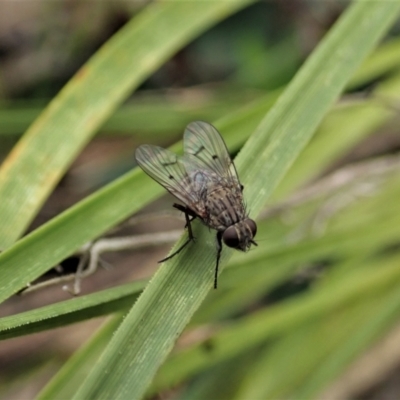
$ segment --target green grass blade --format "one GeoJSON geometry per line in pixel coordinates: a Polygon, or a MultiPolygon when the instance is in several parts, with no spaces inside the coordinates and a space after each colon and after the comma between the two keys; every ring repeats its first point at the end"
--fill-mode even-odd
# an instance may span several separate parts
{"type": "Polygon", "coordinates": [[[22,313],[6,317],[0,318],[0,340],[11,338],[55,328],[82,321],[87,319],[109,314],[129,307],[134,302],[144,286],[144,282],[133,282],[119,287],[105,290],[81,297],[68,300],[22,313]]]}
{"type": "MultiPolygon", "coordinates": [[[[233,303],[232,314],[237,315],[249,309],[246,305],[249,297],[259,294],[250,305],[259,304],[271,287],[275,288],[291,279],[299,266],[316,265],[312,262],[323,260],[346,260],[343,266],[336,262],[325,271],[321,278],[314,280],[312,288],[305,292],[308,296],[302,305],[301,295],[294,298],[285,305],[283,301],[272,308],[265,307],[259,315],[263,314],[258,323],[252,324],[257,318],[256,314],[229,325],[210,339],[213,351],[204,351],[203,342],[192,348],[175,353],[163,367],[158,375],[154,385],[156,390],[163,390],[190,378],[196,373],[236,355],[242,352],[246,352],[275,336],[283,336],[295,329],[298,324],[306,324],[310,319],[330,313],[332,309],[345,307],[342,301],[351,303],[354,296],[369,298],[372,294],[378,296],[386,293],[387,283],[391,280],[395,281],[398,273],[395,267],[388,274],[383,267],[387,260],[376,257],[390,243],[396,243],[400,233],[400,218],[395,216],[399,215],[398,195],[400,187],[400,180],[397,178],[397,186],[393,192],[393,181],[387,182],[386,188],[379,196],[359,201],[340,215],[341,229],[332,227],[321,237],[306,237],[298,242],[290,245],[283,240],[280,246],[272,246],[269,251],[260,248],[247,255],[250,259],[247,263],[243,257],[237,257],[224,276],[224,282],[234,280],[233,289],[209,297],[207,303],[195,314],[193,324],[206,324],[217,315],[233,303]],[[249,322],[248,332],[238,330],[234,340],[228,341],[226,337],[241,325],[244,330],[249,322]],[[358,213],[358,222],[349,227],[346,223],[349,215],[358,213]],[[218,346],[225,346],[225,342],[230,343],[230,350],[226,352],[218,346]],[[393,207],[389,206],[387,199],[389,195],[393,196],[393,207]],[[370,271],[374,274],[373,278],[366,278],[370,271]],[[377,279],[382,279],[382,286],[377,285],[377,279]],[[365,276],[367,284],[359,279],[365,276]],[[218,340],[219,335],[225,336],[223,330],[227,336],[218,340]],[[370,210],[381,210],[376,213],[370,210]],[[367,218],[372,214],[374,218],[367,218]],[[257,286],[261,280],[261,287],[257,286]],[[292,312],[287,311],[293,307],[292,312]]],[[[396,254],[397,259],[387,261],[394,266],[399,258],[396,254]]]]}
{"type": "MultiPolygon", "coordinates": [[[[359,1],[351,5],[307,62],[252,137],[248,141],[237,159],[237,165],[245,186],[249,207],[253,212],[257,213],[304,146],[328,109],[337,98],[355,70],[395,19],[400,8],[400,4],[393,2],[372,2],[359,1]]],[[[196,245],[189,248],[158,271],[118,330],[98,363],[75,397],[76,399],[127,398],[138,399],[142,397],[158,368],[172,348],[177,337],[181,332],[212,286],[212,278],[215,260],[213,238],[207,234],[207,229],[196,225],[195,234],[198,239],[196,245]]],[[[223,262],[227,260],[229,252],[224,251],[223,262]]]]}
{"type": "MultiPolygon", "coordinates": [[[[97,237],[105,231],[139,210],[145,205],[163,194],[164,190],[158,185],[153,182],[143,173],[136,169],[98,191],[26,236],[0,255],[0,279],[2,283],[0,290],[0,301],[4,300],[24,287],[29,283],[74,252],[78,248],[89,241],[97,237]],[[83,225],[81,221],[91,221],[83,225]]],[[[244,140],[243,132],[248,132],[255,128],[275,99],[275,94],[265,98],[221,124],[229,134],[227,138],[228,145],[233,148],[238,147],[244,140]]],[[[179,149],[180,143],[173,148],[179,149]]]]}
{"type": "Polygon", "coordinates": [[[368,98],[362,101],[340,104],[331,111],[322,122],[312,140],[292,166],[288,173],[279,185],[273,195],[273,201],[282,198],[300,185],[321,175],[334,161],[343,156],[360,141],[378,131],[389,121],[397,116],[398,112],[383,105],[375,97],[395,97],[400,90],[400,75],[397,74],[378,85],[368,98]]]}
{"type": "Polygon", "coordinates": [[[192,2],[178,1],[153,3],[148,6],[114,36],[72,79],[33,124],[7,158],[0,171],[0,250],[4,250],[20,237],[69,165],[103,122],[122,101],[147,77],[159,67],[180,48],[213,24],[252,2],[254,0],[234,0],[219,2],[200,1],[192,2]]]}
{"type": "Polygon", "coordinates": [[[350,88],[364,85],[367,83],[371,82],[380,77],[386,75],[392,71],[398,71],[400,60],[400,38],[394,38],[382,44],[378,50],[372,54],[360,68],[355,76],[351,80],[348,86],[350,88]]]}
{"type": "MultiPolygon", "coordinates": [[[[317,391],[332,380],[366,345],[371,343],[382,330],[386,330],[393,322],[393,316],[398,315],[400,308],[400,295],[393,285],[380,295],[366,294],[353,302],[349,302],[343,307],[339,307],[301,324],[279,336],[272,346],[266,346],[265,351],[254,365],[243,374],[245,378],[237,398],[241,399],[252,398],[275,398],[314,399],[317,391]],[[294,362],[288,362],[288,347],[290,351],[290,359],[294,362]]],[[[383,262],[375,263],[374,268],[380,268],[383,262]]]]}
{"type": "MultiPolygon", "coordinates": [[[[65,212],[31,234],[25,237],[9,249],[0,255],[0,280],[2,284],[0,291],[0,302],[22,288],[57,263],[72,253],[83,244],[94,238],[149,203],[164,192],[161,187],[152,182],[143,173],[136,170],[124,176],[65,212]],[[82,221],[89,222],[82,225],[82,221]]],[[[193,10],[187,3],[182,2],[182,10],[178,12],[173,3],[163,3],[162,11],[157,8],[152,17],[147,16],[144,20],[150,24],[146,29],[150,29],[151,23],[157,23],[158,18],[169,16],[170,24],[178,18],[183,18],[184,22],[175,33],[180,40],[181,45],[185,39],[179,35],[185,25],[187,36],[198,25],[187,22],[185,18],[194,17],[199,14],[198,24],[204,29],[212,23],[246,5],[249,0],[220,3],[205,2],[199,13],[200,3],[195,3],[193,10]]],[[[164,34],[159,39],[159,46],[163,47],[162,55],[164,50],[164,34]]],[[[10,218],[18,218],[18,210],[15,209],[10,218]]],[[[4,221],[0,229],[9,229],[4,221]]],[[[11,204],[11,197],[7,196],[7,203],[11,204]]],[[[7,236],[8,242],[15,236],[7,236]]],[[[168,23],[163,18],[163,24],[168,23]]],[[[258,119],[256,112],[256,124],[258,119]]],[[[263,101],[261,106],[265,107],[263,101]]]]}
{"type": "MultiPolygon", "coordinates": [[[[113,135],[118,134],[134,135],[139,139],[149,139],[155,141],[160,135],[171,132],[178,132],[189,122],[200,119],[210,121],[242,107],[244,103],[260,98],[264,93],[260,90],[246,90],[246,88],[232,88],[225,84],[178,89],[170,89],[167,93],[163,90],[138,93],[124,105],[117,110],[110,117],[100,128],[100,133],[113,135]]],[[[5,107],[0,107],[0,137],[21,135],[45,108],[36,104],[27,104],[23,105],[10,103],[5,107]]]]}
{"type": "Polygon", "coordinates": [[[189,377],[191,372],[196,372],[247,351],[249,351],[275,337],[284,336],[294,330],[299,326],[305,325],[309,322],[352,304],[356,301],[362,301],[378,294],[387,292],[395,289],[396,282],[400,274],[398,266],[399,259],[398,255],[381,262],[379,270],[375,267],[376,263],[372,263],[368,268],[348,274],[347,281],[331,281],[329,286],[323,287],[316,291],[292,298],[273,307],[265,309],[246,317],[242,318],[237,323],[230,323],[228,327],[223,327],[212,337],[211,342],[213,349],[211,356],[204,348],[203,343],[198,344],[190,349],[184,350],[172,357],[169,362],[169,367],[164,376],[159,376],[156,385],[157,389],[163,389],[169,384],[175,384],[183,378],[189,377]],[[185,370],[179,366],[184,365],[185,370]]]}
{"type": "MultiPolygon", "coordinates": [[[[256,211],[260,210],[266,199],[292,164],[317,127],[328,109],[337,98],[361,61],[367,55],[389,25],[382,23],[383,20],[370,16],[369,11],[376,8],[377,15],[385,15],[387,5],[382,7],[376,3],[360,0],[353,3],[346,12],[346,18],[340,18],[318,48],[309,58],[270,113],[260,125],[255,133],[243,148],[243,152],[248,151],[251,157],[238,157],[237,165],[243,166],[242,176],[245,183],[248,175],[252,178],[248,180],[254,183],[254,177],[260,181],[260,185],[254,184],[245,193],[252,199],[251,204],[252,210],[256,211]],[[348,24],[349,18],[358,13],[362,20],[370,19],[372,30],[368,33],[361,27],[348,24]],[[264,132],[273,132],[271,138],[265,136],[264,132]],[[260,177],[258,171],[265,171],[265,176],[260,177]],[[261,186],[261,181],[267,182],[268,185],[261,186]],[[259,148],[266,149],[260,153],[259,148]],[[289,146],[289,142],[297,145],[289,146]]],[[[393,13],[391,22],[395,19],[397,13],[393,13]]],[[[391,4],[394,11],[396,8],[395,4],[391,4]]]]}
{"type": "Polygon", "coordinates": [[[0,254],[0,280],[3,284],[0,288],[0,302],[24,287],[64,258],[71,254],[84,243],[100,234],[142,207],[162,193],[162,189],[155,185],[147,185],[149,179],[136,169],[78,204],[23,238],[3,253],[0,254]]]}
{"type": "Polygon", "coordinates": [[[80,383],[83,377],[87,375],[91,369],[93,365],[97,362],[103,348],[107,344],[115,330],[123,319],[123,316],[117,315],[107,321],[95,335],[74,354],[45,388],[37,395],[37,400],[70,399],[75,392],[76,388],[80,383]]]}
{"type": "MultiPolygon", "coordinates": [[[[349,326],[348,334],[321,362],[317,362],[311,375],[311,379],[303,382],[303,385],[298,388],[293,395],[294,398],[309,398],[313,397],[330,382],[341,374],[350,363],[352,361],[387,331],[395,325],[400,313],[400,294],[397,287],[394,287],[389,290],[383,292],[375,298],[366,298],[357,304],[362,309],[355,315],[350,315],[344,323],[343,326],[349,326]],[[357,318],[363,320],[363,323],[357,323],[357,318]]],[[[376,266],[376,268],[380,268],[382,264],[376,266]]]]}

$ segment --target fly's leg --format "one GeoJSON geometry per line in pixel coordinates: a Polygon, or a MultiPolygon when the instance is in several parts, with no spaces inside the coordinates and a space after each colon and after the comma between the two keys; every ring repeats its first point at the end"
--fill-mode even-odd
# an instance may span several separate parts
{"type": "Polygon", "coordinates": [[[175,202],[172,206],[185,214],[185,219],[186,221],[185,228],[188,228],[188,232],[189,238],[194,241],[195,240],[194,236],[192,232],[191,224],[190,224],[197,216],[194,212],[187,207],[176,203],[175,202]]]}
{"type": "Polygon", "coordinates": [[[214,281],[214,289],[217,289],[218,274],[220,257],[221,257],[222,247],[222,236],[223,232],[222,231],[218,231],[220,232],[217,232],[217,256],[215,272],[214,281]]]}
{"type": "Polygon", "coordinates": [[[160,263],[166,261],[172,258],[183,250],[190,242],[195,240],[192,230],[191,223],[197,216],[194,212],[187,207],[179,204],[174,203],[173,207],[183,212],[184,212],[186,222],[185,229],[187,226],[188,230],[188,237],[184,244],[179,248],[174,253],[163,259],[158,262],[160,263]]]}

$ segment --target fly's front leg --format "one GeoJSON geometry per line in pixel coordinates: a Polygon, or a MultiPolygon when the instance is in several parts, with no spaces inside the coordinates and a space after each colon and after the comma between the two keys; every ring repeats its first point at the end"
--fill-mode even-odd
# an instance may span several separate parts
{"type": "Polygon", "coordinates": [[[222,231],[218,231],[220,232],[217,232],[217,256],[215,272],[214,281],[214,289],[217,289],[218,274],[220,257],[221,257],[222,247],[222,236],[223,232],[222,231]]]}
{"type": "Polygon", "coordinates": [[[159,263],[166,261],[172,258],[183,250],[190,242],[195,240],[192,229],[191,224],[191,223],[197,216],[194,212],[187,207],[176,203],[173,206],[173,207],[183,212],[184,212],[186,222],[185,229],[187,226],[188,230],[188,238],[182,246],[172,254],[169,256],[159,261],[159,263]]]}

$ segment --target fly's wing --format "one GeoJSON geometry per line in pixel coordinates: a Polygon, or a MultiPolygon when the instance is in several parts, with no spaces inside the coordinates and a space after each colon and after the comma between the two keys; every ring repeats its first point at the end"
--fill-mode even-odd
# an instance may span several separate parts
{"type": "Polygon", "coordinates": [[[135,152],[135,158],[138,164],[143,170],[148,175],[163,186],[166,190],[191,208],[196,210],[196,205],[200,200],[197,193],[190,190],[191,186],[191,180],[187,172],[183,159],[172,152],[166,149],[157,146],[149,145],[140,145],[135,152]]]}
{"type": "Polygon", "coordinates": [[[195,157],[202,166],[214,172],[219,176],[226,178],[232,185],[240,185],[235,166],[229,154],[225,143],[222,137],[215,127],[206,122],[201,121],[197,121],[189,124],[186,128],[184,134],[184,153],[195,157]]]}

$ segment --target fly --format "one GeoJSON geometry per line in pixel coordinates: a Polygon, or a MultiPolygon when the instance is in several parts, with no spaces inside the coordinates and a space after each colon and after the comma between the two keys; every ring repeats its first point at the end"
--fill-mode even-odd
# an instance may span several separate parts
{"type": "Polygon", "coordinates": [[[172,206],[184,213],[189,235],[186,242],[174,253],[159,262],[165,261],[175,256],[188,244],[194,239],[191,223],[197,216],[207,227],[217,230],[217,256],[213,288],[217,288],[218,271],[223,242],[226,246],[246,252],[252,245],[258,245],[254,240],[257,230],[256,222],[249,218],[245,208],[243,197],[243,187],[240,182],[233,162],[229,155],[225,142],[216,128],[207,122],[198,121],[191,123],[186,127],[183,138],[184,156],[179,156],[166,149],[151,145],[142,145],[137,148],[135,154],[136,161],[143,171],[160,184],[185,205],[176,204],[172,206]]]}

